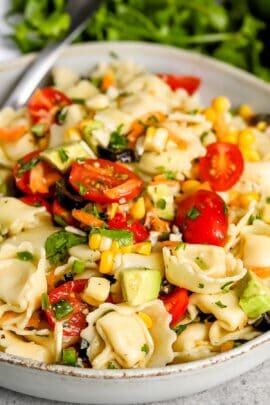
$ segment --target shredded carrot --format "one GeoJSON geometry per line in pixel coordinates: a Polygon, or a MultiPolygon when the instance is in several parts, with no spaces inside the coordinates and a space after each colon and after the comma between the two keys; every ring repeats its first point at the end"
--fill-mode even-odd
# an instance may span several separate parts
{"type": "Polygon", "coordinates": [[[262,278],[266,278],[270,277],[270,267],[258,267],[248,266],[249,269],[255,273],[258,277],[262,278]]]}
{"type": "Polygon", "coordinates": [[[145,126],[157,125],[159,123],[164,121],[166,117],[162,112],[153,112],[143,116],[132,123],[128,136],[129,144],[134,145],[137,140],[140,136],[144,134],[145,130],[145,126]]]}
{"type": "Polygon", "coordinates": [[[162,241],[158,243],[163,247],[175,247],[180,243],[176,241],[172,241],[168,240],[166,241],[162,241]]]}
{"type": "Polygon", "coordinates": [[[56,279],[54,272],[54,270],[50,271],[47,275],[47,281],[48,289],[49,291],[53,289],[55,287],[56,279]]]}
{"type": "Polygon", "coordinates": [[[27,324],[26,327],[31,328],[29,327],[34,328],[37,329],[40,323],[40,320],[39,315],[37,311],[35,311],[32,315],[27,324]]]}
{"type": "Polygon", "coordinates": [[[103,223],[103,221],[91,214],[82,210],[74,209],[72,211],[72,216],[77,220],[83,224],[89,226],[96,227],[100,227],[103,223]]]}
{"type": "Polygon", "coordinates": [[[177,135],[171,132],[169,132],[169,137],[168,135],[169,140],[173,141],[178,147],[179,149],[183,149],[183,150],[187,149],[188,144],[187,143],[186,141],[182,139],[177,135]]]}
{"type": "Polygon", "coordinates": [[[9,128],[0,128],[0,141],[9,142],[14,142],[21,138],[27,131],[27,129],[28,129],[26,125],[20,125],[9,128]]]}
{"type": "Polygon", "coordinates": [[[103,76],[101,84],[101,90],[104,91],[108,90],[109,87],[113,86],[115,82],[114,75],[113,76],[112,72],[108,72],[103,76]]]}
{"type": "Polygon", "coordinates": [[[170,227],[168,222],[159,218],[158,216],[153,213],[152,217],[151,215],[151,221],[150,219],[152,229],[159,232],[169,232],[170,227]]]}
{"type": "Polygon", "coordinates": [[[169,186],[176,186],[180,183],[176,180],[169,180],[163,175],[158,175],[154,177],[153,181],[150,182],[149,185],[157,185],[163,183],[161,184],[165,184],[169,186]]]}
{"type": "Polygon", "coordinates": [[[12,311],[8,311],[6,312],[1,316],[0,321],[0,326],[1,328],[4,324],[4,323],[8,321],[16,316],[18,316],[18,313],[12,311]]]}

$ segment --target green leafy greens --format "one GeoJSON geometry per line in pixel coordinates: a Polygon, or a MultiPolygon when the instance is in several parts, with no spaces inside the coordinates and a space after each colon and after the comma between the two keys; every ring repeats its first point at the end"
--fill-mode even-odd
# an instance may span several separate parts
{"type": "Polygon", "coordinates": [[[45,244],[46,256],[47,260],[53,265],[58,265],[63,263],[67,260],[68,256],[68,249],[79,244],[83,244],[87,242],[87,237],[75,234],[70,232],[64,231],[58,231],[48,237],[45,244]]]}

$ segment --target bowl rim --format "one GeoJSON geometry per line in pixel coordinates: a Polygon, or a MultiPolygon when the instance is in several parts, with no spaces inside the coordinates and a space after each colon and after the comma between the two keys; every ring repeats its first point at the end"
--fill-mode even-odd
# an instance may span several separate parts
{"type": "MultiPolygon", "coordinates": [[[[167,377],[179,374],[187,374],[204,370],[242,356],[255,349],[270,342],[270,330],[232,350],[210,357],[185,363],[178,364],[146,369],[120,369],[108,370],[84,369],[55,364],[47,364],[34,360],[0,352],[0,364],[16,366],[23,368],[37,370],[66,376],[90,379],[108,379],[112,380],[123,379],[130,379],[153,378],[167,377]]],[[[270,85],[262,80],[257,78],[253,75],[240,69],[209,57],[200,54],[170,46],[153,43],[128,41],[113,41],[109,42],[101,41],[72,45],[63,51],[61,56],[70,55],[75,55],[85,53],[87,49],[92,51],[96,48],[101,48],[108,52],[124,49],[128,46],[133,48],[135,52],[146,49],[148,53],[153,53],[160,52],[166,54],[183,55],[186,60],[196,64],[203,62],[226,75],[235,77],[245,81],[247,85],[255,86],[262,92],[270,96],[270,85]]],[[[35,59],[37,53],[32,53],[28,55],[19,57],[13,60],[6,62],[0,64],[0,73],[25,67],[35,59]]]]}

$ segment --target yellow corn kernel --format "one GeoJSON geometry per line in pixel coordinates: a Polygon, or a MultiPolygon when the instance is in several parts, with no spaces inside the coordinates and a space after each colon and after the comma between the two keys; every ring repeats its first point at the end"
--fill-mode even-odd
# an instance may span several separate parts
{"type": "Polygon", "coordinates": [[[195,180],[188,180],[183,182],[181,188],[183,192],[183,193],[187,193],[195,191],[200,187],[201,183],[199,181],[195,180]]]}
{"type": "Polygon", "coordinates": [[[219,97],[214,98],[212,102],[212,106],[214,110],[218,113],[224,113],[228,111],[230,109],[231,105],[230,101],[227,97],[223,96],[219,96],[219,97]]]}
{"type": "Polygon", "coordinates": [[[116,254],[116,253],[120,252],[119,244],[118,241],[114,240],[112,243],[110,250],[114,253],[116,254]]]}
{"type": "Polygon", "coordinates": [[[259,193],[254,192],[251,192],[247,193],[239,195],[238,200],[239,205],[245,208],[249,206],[250,202],[254,200],[257,201],[261,198],[260,197],[259,193]]]}
{"type": "Polygon", "coordinates": [[[73,127],[71,128],[69,128],[66,132],[65,130],[64,137],[64,142],[76,141],[81,139],[81,135],[78,129],[77,129],[73,127]]]}
{"type": "Polygon", "coordinates": [[[112,272],[114,260],[114,256],[115,254],[110,250],[106,250],[108,251],[103,251],[101,254],[100,264],[99,265],[99,269],[100,273],[105,274],[109,274],[112,272]]]}
{"type": "Polygon", "coordinates": [[[238,113],[241,117],[247,120],[251,118],[254,114],[254,112],[251,107],[247,104],[242,104],[239,108],[238,113]]]}
{"type": "Polygon", "coordinates": [[[232,341],[228,341],[224,343],[220,346],[220,351],[223,352],[225,352],[233,349],[234,347],[234,342],[232,341]]]}
{"type": "Polygon", "coordinates": [[[239,139],[238,141],[240,148],[248,148],[255,142],[255,138],[253,130],[250,128],[246,128],[239,133],[239,139]]]}
{"type": "Polygon", "coordinates": [[[116,203],[111,203],[108,208],[108,215],[110,219],[114,218],[115,215],[117,211],[118,207],[118,203],[114,202],[116,203]]]}
{"type": "Polygon", "coordinates": [[[95,250],[99,249],[101,241],[102,236],[99,234],[94,234],[90,236],[89,241],[89,245],[90,249],[95,250]]]}
{"type": "Polygon", "coordinates": [[[150,329],[151,328],[153,324],[152,320],[150,316],[144,312],[138,312],[138,315],[142,320],[145,324],[148,329],[150,329]]]}
{"type": "Polygon", "coordinates": [[[209,107],[204,110],[204,114],[207,120],[211,122],[215,122],[217,118],[217,114],[215,110],[211,107],[209,107]]]}
{"type": "Polygon", "coordinates": [[[145,198],[141,197],[137,199],[138,200],[134,202],[131,208],[130,212],[133,218],[139,220],[143,218],[144,218],[146,212],[145,208],[145,204],[144,199],[145,198]]]}
{"type": "Polygon", "coordinates": [[[200,190],[206,190],[211,191],[212,189],[209,182],[205,181],[207,182],[200,183],[199,187],[197,188],[200,190]]]}
{"type": "Polygon", "coordinates": [[[146,255],[150,255],[151,251],[151,246],[152,248],[151,242],[147,242],[149,241],[145,242],[142,242],[134,245],[133,247],[133,251],[140,254],[146,255]]]}
{"type": "Polygon", "coordinates": [[[260,160],[260,156],[257,150],[249,148],[241,148],[241,151],[245,159],[249,161],[258,161],[260,160]]]}
{"type": "Polygon", "coordinates": [[[233,144],[237,144],[238,142],[238,135],[239,135],[237,130],[228,130],[226,134],[222,140],[225,142],[231,143],[233,144]]]}
{"type": "Polygon", "coordinates": [[[123,254],[126,253],[132,253],[133,249],[133,245],[130,245],[126,246],[122,246],[120,250],[122,254],[123,252],[123,254]]]}
{"type": "Polygon", "coordinates": [[[256,126],[256,128],[260,131],[264,131],[266,129],[267,125],[267,123],[263,121],[260,121],[256,126]]]}

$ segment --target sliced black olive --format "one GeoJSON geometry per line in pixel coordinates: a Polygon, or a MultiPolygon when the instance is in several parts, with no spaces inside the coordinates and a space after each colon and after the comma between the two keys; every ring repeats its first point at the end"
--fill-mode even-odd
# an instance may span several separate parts
{"type": "Polygon", "coordinates": [[[174,288],[174,286],[168,282],[168,281],[164,279],[162,282],[160,290],[161,295],[162,294],[167,295],[173,292],[174,288]]]}
{"type": "Polygon", "coordinates": [[[62,279],[61,279],[57,281],[55,285],[55,289],[56,288],[64,284],[66,281],[62,279]]]}
{"type": "Polygon", "coordinates": [[[253,325],[255,328],[261,331],[265,332],[269,330],[270,330],[270,312],[266,312],[258,319],[256,321],[253,325]]]}
{"type": "Polygon", "coordinates": [[[116,281],[115,277],[112,275],[105,274],[105,278],[111,283],[109,284],[114,284],[116,281]]]}
{"type": "Polygon", "coordinates": [[[60,204],[69,209],[78,208],[82,208],[87,202],[83,197],[78,194],[75,193],[64,179],[60,179],[56,184],[56,197],[60,204]]]}
{"type": "Polygon", "coordinates": [[[270,113],[259,113],[252,116],[249,121],[251,125],[256,125],[260,122],[264,122],[268,124],[270,124],[270,113]]]}
{"type": "Polygon", "coordinates": [[[69,272],[65,274],[64,277],[64,278],[66,282],[73,281],[73,274],[70,272],[69,272]]]}
{"type": "Polygon", "coordinates": [[[107,159],[111,161],[120,161],[124,163],[130,163],[135,161],[136,157],[134,151],[131,149],[115,150],[107,148],[101,147],[103,146],[98,146],[98,155],[100,158],[107,159]]]}
{"type": "Polygon", "coordinates": [[[82,339],[80,343],[79,349],[79,353],[78,353],[80,358],[81,358],[83,362],[88,362],[89,360],[87,354],[87,350],[89,346],[89,342],[85,339],[82,339]]]}

